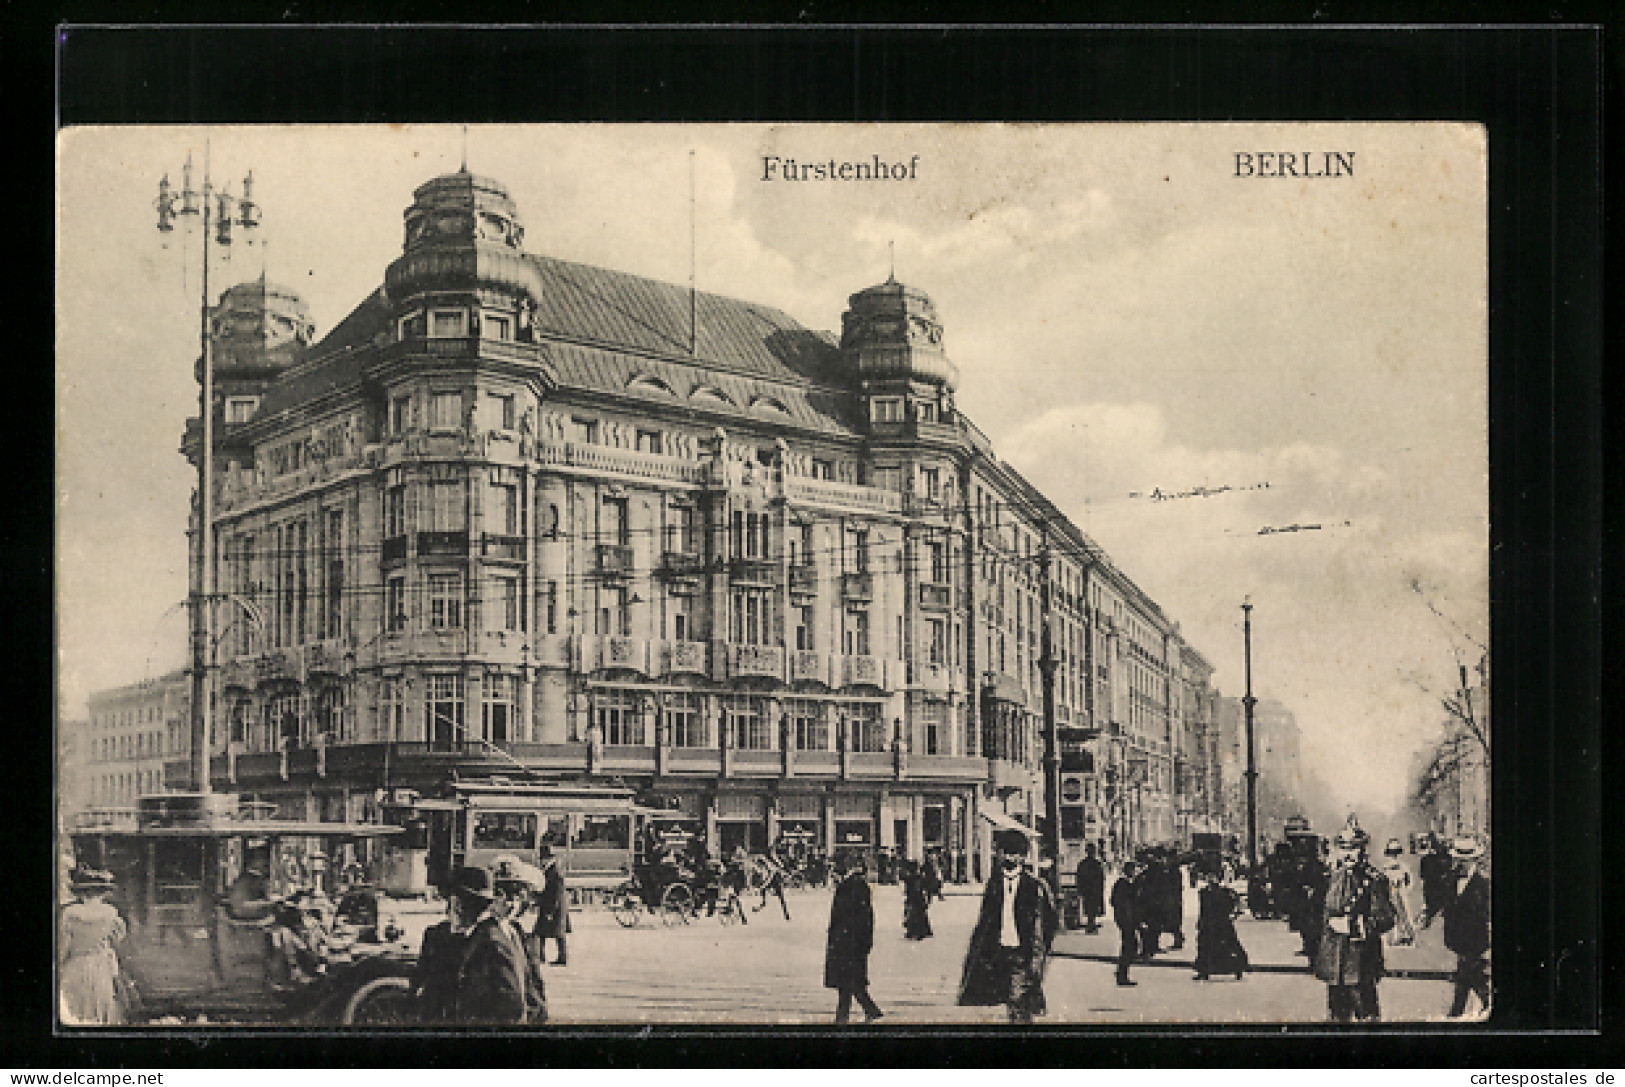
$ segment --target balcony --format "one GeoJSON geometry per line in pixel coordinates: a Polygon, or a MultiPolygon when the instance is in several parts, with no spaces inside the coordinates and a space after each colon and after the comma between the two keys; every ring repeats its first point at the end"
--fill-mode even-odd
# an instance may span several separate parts
{"type": "Polygon", "coordinates": [[[703,748],[669,747],[666,751],[666,773],[671,774],[698,774],[712,776],[719,775],[722,771],[722,754],[717,748],[703,748]]]}
{"type": "Polygon", "coordinates": [[[785,651],[779,647],[728,643],[729,678],[748,677],[759,677],[783,680],[785,668],[785,651]]]}
{"type": "Polygon", "coordinates": [[[651,746],[637,746],[605,745],[602,749],[602,755],[599,765],[602,771],[612,773],[630,773],[647,774],[655,771],[655,748],[651,746]]]}
{"type": "Polygon", "coordinates": [[[851,778],[888,779],[894,776],[896,763],[893,755],[889,752],[853,752],[848,755],[848,773],[851,778]]]}
{"type": "Polygon", "coordinates": [[[836,752],[820,750],[803,751],[797,750],[794,756],[796,776],[801,777],[822,775],[835,776],[839,771],[839,756],[836,752]]]}
{"type": "Polygon", "coordinates": [[[777,585],[780,566],[776,560],[756,558],[734,558],[729,565],[729,575],[731,582],[737,585],[749,585],[771,587],[777,585]]]}
{"type": "Polygon", "coordinates": [[[832,686],[830,672],[830,659],[828,655],[812,651],[794,651],[790,657],[790,682],[812,681],[827,686],[832,686]]]}
{"type": "Polygon", "coordinates": [[[537,456],[544,464],[578,469],[595,474],[607,474],[688,484],[700,484],[706,480],[707,464],[678,457],[587,443],[564,442],[560,443],[544,442],[537,445],[537,456]]]}
{"type": "Polygon", "coordinates": [[[731,759],[734,773],[739,776],[760,777],[781,777],[783,766],[783,754],[777,750],[733,749],[731,759]]]}
{"type": "Polygon", "coordinates": [[[948,584],[921,583],[919,587],[920,602],[921,608],[937,610],[948,610],[952,604],[952,589],[948,584]]]}
{"type": "Polygon", "coordinates": [[[482,555],[486,558],[511,561],[523,561],[525,557],[525,547],[526,541],[523,536],[487,533],[482,536],[482,555]]]}
{"type": "Polygon", "coordinates": [[[597,572],[600,577],[623,578],[629,576],[633,569],[633,552],[630,544],[598,544],[596,548],[597,572]]]}
{"type": "Polygon", "coordinates": [[[949,691],[953,685],[954,670],[948,664],[925,662],[917,665],[916,678],[916,685],[924,689],[941,692],[949,691]]]}
{"type": "Polygon", "coordinates": [[[841,582],[843,598],[848,601],[861,602],[870,602],[873,598],[873,576],[867,572],[859,573],[843,573],[841,582]]]}
{"type": "Polygon", "coordinates": [[[797,564],[789,567],[789,591],[796,594],[809,595],[817,594],[818,580],[816,568],[810,564],[797,564]]]}
{"type": "Polygon", "coordinates": [[[877,488],[806,477],[789,476],[784,479],[785,498],[796,504],[824,506],[837,509],[870,513],[893,513],[901,511],[902,497],[898,492],[877,488]]]}
{"type": "Polygon", "coordinates": [[[659,573],[661,577],[673,582],[696,583],[701,579],[705,571],[704,559],[700,554],[684,551],[665,551],[662,556],[659,573]]]}
{"type": "Polygon", "coordinates": [[[607,637],[602,640],[600,667],[607,669],[626,669],[648,674],[648,644],[645,640],[627,637],[607,637]]]}
{"type": "Polygon", "coordinates": [[[384,539],[381,550],[381,561],[386,565],[394,564],[402,562],[407,558],[407,537],[403,534],[384,539]]]}
{"type": "Polygon", "coordinates": [[[663,662],[665,674],[689,674],[704,675],[707,670],[707,657],[708,643],[700,641],[674,640],[664,642],[663,662]]]}
{"type": "Polygon", "coordinates": [[[869,656],[843,656],[842,661],[841,677],[843,686],[855,686],[860,685],[878,687],[884,687],[882,662],[880,658],[869,656]]]}
{"type": "Polygon", "coordinates": [[[468,554],[468,538],[466,532],[461,529],[451,531],[420,531],[417,535],[417,551],[420,558],[433,557],[462,557],[468,554]]]}
{"type": "Polygon", "coordinates": [[[936,755],[911,755],[908,761],[906,778],[911,779],[924,779],[963,782],[986,781],[988,774],[988,764],[986,759],[975,757],[936,755]]]}

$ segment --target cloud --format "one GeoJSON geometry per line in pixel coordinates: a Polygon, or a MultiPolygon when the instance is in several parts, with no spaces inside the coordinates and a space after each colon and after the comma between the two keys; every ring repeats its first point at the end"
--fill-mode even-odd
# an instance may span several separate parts
{"type": "Polygon", "coordinates": [[[895,242],[900,255],[911,266],[930,269],[933,275],[948,274],[994,262],[1005,267],[1022,267],[1089,231],[1106,226],[1113,218],[1110,195],[1093,188],[1081,196],[1039,208],[1021,204],[1001,204],[975,210],[954,225],[933,230],[918,228],[894,218],[863,216],[851,227],[851,238],[861,250],[878,255],[886,253],[888,244],[895,242]]]}

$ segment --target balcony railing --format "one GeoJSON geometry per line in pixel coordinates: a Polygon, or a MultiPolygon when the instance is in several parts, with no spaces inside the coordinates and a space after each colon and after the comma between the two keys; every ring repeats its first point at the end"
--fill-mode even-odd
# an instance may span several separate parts
{"type": "Polygon", "coordinates": [[[834,481],[792,476],[784,479],[785,497],[794,503],[817,505],[869,512],[899,512],[902,506],[902,496],[894,491],[834,481]]]}
{"type": "Polygon", "coordinates": [[[696,553],[680,551],[665,551],[662,556],[660,572],[662,576],[671,579],[696,580],[704,574],[704,561],[702,556],[696,553]]]}
{"type": "Polygon", "coordinates": [[[782,680],[784,676],[784,650],[779,647],[729,643],[729,674],[733,677],[747,677],[752,676],[773,678],[782,680]]]}
{"type": "Polygon", "coordinates": [[[601,664],[604,668],[630,669],[648,674],[647,642],[641,639],[626,637],[608,637],[603,641],[601,664]]]}
{"type": "Polygon", "coordinates": [[[419,556],[465,556],[468,551],[468,537],[464,530],[436,531],[420,531],[417,535],[417,549],[419,556]]]}
{"type": "Polygon", "coordinates": [[[503,560],[522,561],[525,557],[525,540],[524,536],[486,533],[482,538],[483,548],[482,553],[485,557],[503,560]]]}
{"type": "Polygon", "coordinates": [[[878,687],[883,686],[883,670],[880,658],[869,656],[844,656],[843,660],[842,673],[843,684],[847,686],[860,685],[874,686],[878,687]]]}
{"type": "Polygon", "coordinates": [[[633,556],[632,547],[627,544],[598,544],[596,548],[597,568],[598,575],[606,577],[624,577],[631,574],[633,566],[633,556]]]}
{"type": "Polygon", "coordinates": [[[390,564],[404,561],[407,556],[407,535],[398,535],[384,539],[381,550],[381,559],[383,563],[390,564]]]}
{"type": "Polygon", "coordinates": [[[675,640],[667,642],[666,669],[667,674],[684,673],[703,675],[707,670],[707,656],[708,644],[704,642],[675,640]]]}
{"type": "Polygon", "coordinates": [[[817,569],[810,564],[797,564],[789,566],[789,591],[793,593],[806,594],[815,594],[818,586],[817,569]]]}
{"type": "Polygon", "coordinates": [[[870,601],[873,597],[873,576],[865,571],[860,573],[842,573],[842,594],[845,599],[853,601],[870,601]]]}
{"type": "Polygon", "coordinates": [[[775,560],[756,558],[734,558],[729,565],[730,580],[737,584],[772,586],[778,582],[779,565],[775,560]]]}
{"type": "Polygon", "coordinates": [[[815,681],[825,685],[830,685],[830,676],[829,657],[825,654],[814,651],[793,651],[790,657],[790,682],[815,681]]]}
{"type": "Polygon", "coordinates": [[[540,443],[536,453],[543,463],[587,470],[692,484],[703,483],[706,478],[707,464],[682,458],[587,443],[540,443]]]}
{"type": "Polygon", "coordinates": [[[948,584],[921,583],[919,587],[920,597],[920,603],[923,608],[938,609],[947,609],[951,607],[952,597],[952,589],[948,584]]]}

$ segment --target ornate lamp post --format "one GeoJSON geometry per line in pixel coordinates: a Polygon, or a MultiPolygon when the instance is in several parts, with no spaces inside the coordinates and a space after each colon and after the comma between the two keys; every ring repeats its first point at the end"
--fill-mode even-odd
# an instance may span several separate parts
{"type": "Polygon", "coordinates": [[[179,194],[172,190],[166,174],[160,181],[155,206],[158,216],[157,229],[166,235],[173,230],[177,217],[187,226],[201,215],[202,237],[200,332],[202,359],[200,410],[202,429],[196,521],[198,562],[191,575],[192,649],[189,757],[192,791],[206,795],[210,790],[212,700],[214,572],[213,491],[214,413],[212,339],[210,327],[209,269],[213,248],[229,248],[234,226],[251,232],[260,225],[260,207],[252,200],[252,172],[244,177],[242,199],[235,199],[225,185],[216,190],[209,175],[207,143],[201,191],[193,187],[193,164],[189,154],[179,194]]]}

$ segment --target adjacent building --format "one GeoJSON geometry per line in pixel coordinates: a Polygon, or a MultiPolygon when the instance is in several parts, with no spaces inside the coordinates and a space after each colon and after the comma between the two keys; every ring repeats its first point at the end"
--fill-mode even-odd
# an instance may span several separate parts
{"type": "MultiPolygon", "coordinates": [[[[790,828],[830,848],[944,849],[975,876],[995,820],[1035,825],[1043,812],[1042,672],[1052,668],[1069,837],[1123,849],[1211,824],[1220,794],[1210,666],[1099,548],[996,453],[956,402],[957,375],[931,298],[893,278],[850,295],[838,336],[806,329],[774,308],[527,252],[520,213],[500,183],[462,171],[426,182],[404,213],[404,246],[375,291],[320,340],[300,298],[263,280],[229,288],[214,308],[216,585],[221,593],[212,783],[276,804],[285,815],[368,818],[379,790],[408,787],[431,795],[454,778],[615,782],[703,824],[715,848],[758,847],[790,828]]],[[[182,447],[197,462],[202,428],[193,420],[182,447]]]]}
{"type": "Polygon", "coordinates": [[[185,672],[175,671],[159,677],[93,693],[88,700],[89,718],[75,729],[67,722],[59,736],[74,736],[71,752],[65,745],[59,749],[58,788],[65,815],[104,818],[133,818],[138,796],[166,791],[166,775],[173,761],[186,753],[190,700],[190,684],[185,672]]]}

